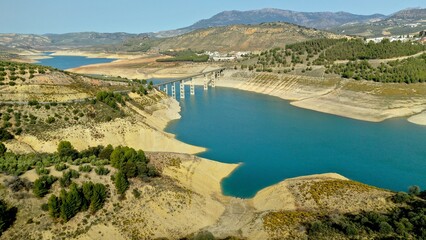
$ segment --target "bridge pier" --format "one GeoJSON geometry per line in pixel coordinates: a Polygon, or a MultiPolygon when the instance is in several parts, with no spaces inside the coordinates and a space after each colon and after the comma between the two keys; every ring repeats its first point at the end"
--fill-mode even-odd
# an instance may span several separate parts
{"type": "Polygon", "coordinates": [[[165,86],[164,91],[167,95],[168,93],[168,88],[166,84],[165,86]]]}
{"type": "Polygon", "coordinates": [[[208,77],[206,73],[204,81],[204,90],[208,90],[208,77]]]}
{"type": "Polygon", "coordinates": [[[183,99],[185,98],[185,93],[184,82],[182,79],[180,82],[180,98],[183,99]]]}
{"type": "Polygon", "coordinates": [[[172,86],[171,85],[172,97],[175,98],[176,98],[176,86],[174,82],[172,86]]]}
{"type": "Polygon", "coordinates": [[[215,72],[213,76],[212,75],[211,86],[213,88],[215,88],[215,84],[217,76],[217,75],[215,72]]]}
{"type": "Polygon", "coordinates": [[[195,88],[193,78],[191,78],[190,83],[190,95],[195,95],[195,88]]]}

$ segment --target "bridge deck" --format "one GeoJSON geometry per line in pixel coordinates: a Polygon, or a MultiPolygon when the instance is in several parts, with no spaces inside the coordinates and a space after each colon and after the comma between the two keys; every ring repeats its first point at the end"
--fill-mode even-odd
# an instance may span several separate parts
{"type": "Polygon", "coordinates": [[[180,82],[180,81],[196,77],[211,73],[216,72],[222,71],[226,68],[221,68],[213,70],[212,70],[205,72],[200,73],[188,76],[181,78],[176,79],[161,83],[152,85],[157,88],[161,86],[163,86],[172,83],[176,82],[180,82]]]}

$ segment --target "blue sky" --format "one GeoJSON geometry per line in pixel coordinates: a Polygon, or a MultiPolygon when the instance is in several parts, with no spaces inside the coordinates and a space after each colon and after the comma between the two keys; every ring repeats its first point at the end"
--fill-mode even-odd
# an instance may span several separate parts
{"type": "Polygon", "coordinates": [[[376,13],[389,14],[399,10],[411,7],[426,7],[426,0],[329,0],[325,1],[315,0],[154,0],[28,0],[0,0],[0,33],[61,33],[86,31],[109,32],[128,32],[132,33],[153,32],[178,28],[188,26],[201,19],[208,18],[219,12],[227,10],[249,10],[265,8],[276,8],[300,11],[345,11],[358,14],[371,14],[376,13]]]}

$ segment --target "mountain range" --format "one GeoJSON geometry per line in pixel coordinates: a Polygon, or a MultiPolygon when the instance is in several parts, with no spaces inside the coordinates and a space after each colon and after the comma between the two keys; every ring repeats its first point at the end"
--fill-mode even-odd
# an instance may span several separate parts
{"type": "Polygon", "coordinates": [[[217,14],[210,18],[201,20],[190,26],[174,30],[151,33],[134,34],[124,33],[109,33],[83,32],[60,34],[46,34],[42,35],[28,34],[0,34],[0,46],[18,49],[46,49],[82,47],[105,45],[127,44],[149,39],[153,41],[142,41],[146,44],[140,46],[145,50],[151,47],[154,40],[174,37],[183,35],[198,30],[216,27],[224,27],[234,25],[258,25],[262,23],[279,22],[291,23],[305,27],[324,30],[339,34],[349,35],[372,36],[410,34],[422,31],[426,29],[426,9],[406,9],[387,16],[382,14],[364,15],[360,15],[344,12],[300,12],[277,9],[268,8],[264,9],[247,11],[225,11],[217,14]]]}
{"type": "Polygon", "coordinates": [[[269,22],[284,22],[291,23],[306,27],[322,29],[327,29],[349,23],[366,23],[384,19],[387,17],[381,14],[365,15],[360,15],[344,12],[300,12],[269,8],[264,9],[245,11],[226,11],[219,13],[208,19],[201,20],[190,26],[175,30],[161,32],[157,33],[157,37],[169,37],[199,29],[240,24],[257,24],[269,22]]]}

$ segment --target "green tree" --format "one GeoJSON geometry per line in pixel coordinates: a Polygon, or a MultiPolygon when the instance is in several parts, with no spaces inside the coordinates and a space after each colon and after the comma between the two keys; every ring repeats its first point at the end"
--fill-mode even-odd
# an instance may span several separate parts
{"type": "Polygon", "coordinates": [[[96,184],[93,186],[93,190],[92,192],[90,209],[93,214],[95,212],[102,208],[105,202],[105,200],[107,196],[107,192],[106,187],[102,184],[96,184]]]}
{"type": "Polygon", "coordinates": [[[74,216],[72,213],[71,205],[70,201],[68,201],[67,197],[67,193],[63,188],[60,193],[60,200],[61,204],[60,209],[60,217],[66,222],[74,216]]]}
{"type": "Polygon", "coordinates": [[[43,175],[34,182],[33,191],[34,195],[38,197],[43,197],[47,194],[50,189],[52,184],[57,180],[57,178],[52,176],[43,175]]]}
{"type": "Polygon", "coordinates": [[[122,171],[118,171],[115,175],[115,177],[114,181],[118,194],[119,194],[123,195],[126,191],[128,188],[129,184],[128,180],[126,176],[122,171]]]}
{"type": "Polygon", "coordinates": [[[408,193],[411,195],[419,195],[420,193],[420,187],[416,185],[412,186],[410,186],[408,190],[408,193]]]}
{"type": "Polygon", "coordinates": [[[84,198],[88,201],[90,201],[92,197],[93,191],[93,186],[94,186],[92,182],[84,182],[82,186],[82,191],[84,198]]]}
{"type": "Polygon", "coordinates": [[[0,128],[0,141],[4,141],[9,140],[14,138],[14,136],[9,132],[5,129],[4,128],[0,128]]]}
{"type": "Polygon", "coordinates": [[[116,168],[123,172],[129,178],[146,173],[146,166],[147,160],[143,151],[142,150],[136,151],[135,149],[127,147],[117,146],[111,154],[110,158],[111,160],[111,165],[116,168]]]}
{"type": "Polygon", "coordinates": [[[387,234],[391,234],[393,232],[393,228],[392,227],[389,223],[385,222],[381,222],[379,226],[380,232],[381,233],[387,235],[387,234]]]}
{"type": "Polygon", "coordinates": [[[60,157],[71,157],[74,161],[74,159],[78,158],[78,154],[79,154],[77,150],[75,150],[71,143],[68,141],[61,141],[58,146],[57,151],[60,157]]]}
{"type": "Polygon", "coordinates": [[[60,211],[61,211],[60,207],[60,203],[59,199],[56,195],[52,194],[49,198],[48,203],[48,209],[51,216],[51,217],[55,218],[59,218],[60,216],[60,211]]]}
{"type": "Polygon", "coordinates": [[[7,151],[7,147],[2,143],[0,143],[0,156],[4,156],[5,152],[7,151]]]}
{"type": "Polygon", "coordinates": [[[1,236],[3,232],[9,228],[14,222],[16,220],[17,208],[14,207],[10,208],[7,205],[1,198],[0,200],[0,236],[1,236]]]}
{"type": "Polygon", "coordinates": [[[110,160],[110,158],[111,154],[114,150],[113,146],[110,144],[108,145],[100,152],[98,157],[101,159],[105,159],[110,160]]]}

